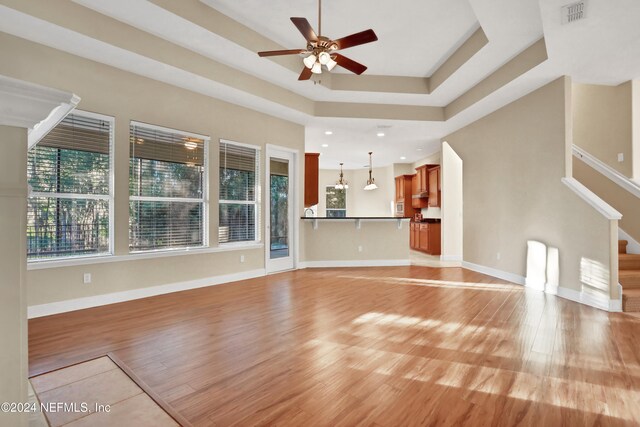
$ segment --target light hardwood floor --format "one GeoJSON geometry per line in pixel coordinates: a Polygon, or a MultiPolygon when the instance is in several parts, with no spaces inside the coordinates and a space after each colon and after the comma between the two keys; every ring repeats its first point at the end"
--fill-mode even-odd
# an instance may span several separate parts
{"type": "Polygon", "coordinates": [[[309,269],[31,320],[29,324],[30,370],[32,375],[112,351],[149,386],[194,425],[366,425],[389,426],[422,425],[522,425],[533,426],[636,425],[640,424],[640,318],[622,314],[611,314],[458,268],[413,267],[309,269]]]}

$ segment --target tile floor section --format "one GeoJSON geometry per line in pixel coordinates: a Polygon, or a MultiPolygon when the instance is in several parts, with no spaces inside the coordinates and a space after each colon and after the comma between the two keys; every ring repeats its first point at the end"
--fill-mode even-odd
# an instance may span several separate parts
{"type": "MultiPolygon", "coordinates": [[[[180,426],[107,356],[75,365],[31,378],[31,383],[38,399],[46,405],[57,403],[75,404],[78,409],[83,402],[89,410],[85,412],[81,410],[71,411],[56,411],[44,412],[51,427],[66,426],[74,427],[83,426],[95,427],[116,425],[120,427],[133,426],[180,426]],[[109,411],[95,411],[96,405],[109,405],[109,411]]],[[[39,426],[41,421],[34,417],[29,426],[39,426]]]]}

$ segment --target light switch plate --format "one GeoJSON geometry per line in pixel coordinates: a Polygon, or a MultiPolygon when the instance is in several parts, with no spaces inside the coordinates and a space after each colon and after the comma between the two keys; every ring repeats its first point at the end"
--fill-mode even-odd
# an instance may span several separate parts
{"type": "Polygon", "coordinates": [[[92,280],[92,278],[91,273],[84,273],[83,278],[83,283],[86,284],[90,284],[92,280]]]}
{"type": "Polygon", "coordinates": [[[618,161],[619,162],[623,162],[624,160],[624,153],[618,153],[617,157],[618,161]]]}

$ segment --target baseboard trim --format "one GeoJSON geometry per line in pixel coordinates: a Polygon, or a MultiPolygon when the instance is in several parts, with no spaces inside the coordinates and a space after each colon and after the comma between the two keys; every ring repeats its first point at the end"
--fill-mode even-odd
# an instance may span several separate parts
{"type": "MultiPolygon", "coordinates": [[[[599,298],[593,295],[580,291],[559,287],[558,289],[557,296],[579,303],[606,311],[611,312],[622,312],[622,298],[616,300],[599,298]]],[[[619,295],[622,295],[622,287],[618,284],[619,295]]]]}
{"type": "Polygon", "coordinates": [[[187,290],[211,286],[237,281],[250,279],[267,275],[265,269],[256,269],[243,272],[229,274],[188,281],[136,289],[125,291],[67,300],[38,305],[28,306],[28,319],[84,309],[143,298],[187,290]]]}
{"type": "Polygon", "coordinates": [[[458,255],[441,255],[440,258],[441,261],[452,262],[462,262],[462,256],[458,255]]]}
{"type": "Polygon", "coordinates": [[[466,261],[462,261],[462,267],[470,270],[512,282],[521,285],[525,286],[525,277],[519,275],[488,267],[472,263],[466,261]]]}
{"type": "Polygon", "coordinates": [[[298,268],[302,269],[305,268],[320,268],[343,267],[374,267],[397,266],[407,266],[411,265],[410,259],[395,259],[393,260],[338,260],[316,261],[308,261],[299,263],[298,268]]]}

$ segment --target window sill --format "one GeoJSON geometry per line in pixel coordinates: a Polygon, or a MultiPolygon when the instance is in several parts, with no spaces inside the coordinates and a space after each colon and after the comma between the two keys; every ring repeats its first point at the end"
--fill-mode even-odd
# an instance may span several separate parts
{"type": "Polygon", "coordinates": [[[260,249],[264,247],[264,243],[256,242],[247,243],[243,242],[240,244],[222,244],[216,247],[165,250],[142,252],[133,252],[126,255],[105,255],[90,257],[79,257],[63,259],[36,261],[31,261],[27,263],[27,271],[54,268],[107,263],[159,258],[190,255],[194,255],[242,250],[260,249]]]}

